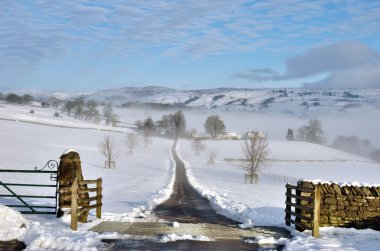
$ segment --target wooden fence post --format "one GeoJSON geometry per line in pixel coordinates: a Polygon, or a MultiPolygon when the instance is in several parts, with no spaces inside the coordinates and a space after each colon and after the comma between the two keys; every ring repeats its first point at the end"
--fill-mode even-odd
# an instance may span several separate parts
{"type": "MultiPolygon", "coordinates": [[[[301,199],[300,199],[302,194],[301,191],[301,186],[299,185],[297,185],[296,192],[296,196],[297,196],[296,200],[296,204],[300,206],[301,206],[301,199]]],[[[300,225],[301,221],[301,217],[300,219],[299,216],[296,216],[295,219],[296,224],[295,228],[298,231],[302,231],[306,230],[304,229],[298,225],[297,224],[298,222],[300,225]]],[[[301,209],[297,207],[295,208],[295,212],[297,215],[301,215],[302,213],[301,209]]]]}
{"type": "Polygon", "coordinates": [[[102,194],[102,178],[98,178],[97,181],[97,204],[99,205],[96,209],[96,217],[100,219],[101,217],[101,210],[102,194]]]}
{"type": "Polygon", "coordinates": [[[291,221],[291,214],[287,213],[291,211],[291,204],[290,206],[291,200],[291,196],[292,190],[291,188],[287,188],[286,191],[287,191],[286,194],[286,215],[285,217],[286,225],[289,226],[291,225],[290,219],[291,221]]]}
{"type": "Polygon", "coordinates": [[[313,213],[312,232],[312,236],[317,238],[320,236],[319,231],[320,213],[321,195],[320,191],[320,187],[317,185],[315,185],[314,192],[314,202],[313,213]]]}
{"type": "Polygon", "coordinates": [[[78,212],[78,181],[79,180],[75,179],[71,187],[71,223],[70,227],[71,229],[76,231],[77,230],[78,212]]]}

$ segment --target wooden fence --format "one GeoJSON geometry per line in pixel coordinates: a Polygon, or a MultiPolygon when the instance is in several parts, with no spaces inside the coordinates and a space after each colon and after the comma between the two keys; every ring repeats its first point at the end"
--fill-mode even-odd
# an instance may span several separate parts
{"type": "Polygon", "coordinates": [[[285,182],[296,183],[300,180],[303,180],[303,178],[289,176],[281,174],[272,173],[268,172],[261,172],[263,171],[259,172],[260,175],[264,175],[265,176],[273,179],[276,180],[284,181],[285,182]]]}
{"type": "Polygon", "coordinates": [[[96,209],[96,217],[101,219],[102,195],[102,179],[98,178],[97,180],[79,180],[75,179],[71,187],[63,188],[59,189],[59,193],[70,193],[70,195],[66,195],[66,198],[71,199],[71,206],[68,207],[71,208],[71,223],[70,228],[73,230],[77,230],[78,216],[83,213],[88,212],[92,209],[96,209]],[[92,197],[85,198],[81,198],[80,195],[87,193],[96,193],[96,195],[92,197]],[[79,186],[90,185],[95,185],[97,186],[94,188],[82,188],[79,186]],[[95,204],[91,205],[90,203],[95,200],[95,204]]]}
{"type": "Polygon", "coordinates": [[[285,212],[286,214],[285,219],[286,225],[290,226],[292,224],[296,225],[296,230],[301,231],[308,229],[312,230],[312,237],[319,237],[320,208],[321,196],[320,186],[315,186],[315,189],[297,186],[286,184],[286,207],[285,212]]]}

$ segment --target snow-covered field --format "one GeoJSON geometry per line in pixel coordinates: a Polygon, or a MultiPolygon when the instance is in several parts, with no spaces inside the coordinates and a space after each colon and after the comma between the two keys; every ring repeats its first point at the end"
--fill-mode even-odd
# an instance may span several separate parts
{"type": "MultiPolygon", "coordinates": [[[[1,140],[0,161],[0,169],[32,169],[36,166],[41,167],[50,159],[58,160],[60,154],[71,147],[80,153],[85,180],[102,177],[104,182],[102,220],[155,220],[149,210],[169,196],[173,179],[173,164],[170,154],[171,140],[155,138],[146,149],[141,142],[132,156],[126,154],[127,150],[124,141],[127,134],[135,131],[127,128],[114,128],[74,119],[64,115],[58,118],[54,117],[54,109],[39,108],[0,104],[0,136],[1,140]],[[115,170],[104,169],[104,157],[98,152],[97,144],[106,134],[111,134],[118,142],[123,154],[118,158],[115,170]],[[35,110],[34,114],[29,113],[30,109],[35,110]]],[[[178,147],[178,153],[186,164],[190,180],[194,187],[210,200],[217,211],[234,219],[244,222],[243,226],[260,225],[269,225],[284,226],[285,181],[261,175],[258,185],[243,184],[244,172],[236,162],[225,162],[224,158],[241,159],[241,141],[205,141],[207,149],[196,157],[190,146],[192,142],[181,140],[178,147]],[[214,166],[207,166],[207,152],[211,149],[217,150],[218,154],[214,166]]],[[[268,173],[300,178],[379,184],[380,165],[361,157],[338,151],[328,147],[303,142],[286,142],[270,135],[270,153],[274,163],[263,170],[268,173]]],[[[7,240],[17,238],[25,242],[30,250],[49,250],[54,249],[79,250],[95,250],[102,238],[129,238],[112,233],[102,235],[85,231],[98,222],[91,211],[90,223],[80,224],[79,231],[74,232],[69,229],[69,218],[57,219],[51,216],[22,216],[13,210],[0,205],[0,240],[7,240]]],[[[289,250],[321,249],[328,250],[380,250],[380,233],[375,231],[334,228],[321,228],[321,238],[317,239],[310,236],[310,232],[300,233],[293,231],[295,237],[291,240],[281,240],[289,250]]],[[[152,114],[158,118],[164,113],[140,112],[123,112],[121,118],[128,123],[152,114]]],[[[188,127],[201,128],[207,113],[198,114],[191,112],[188,118],[188,127]]],[[[1,173],[0,180],[13,181],[44,182],[40,177],[35,181],[26,173],[18,178],[14,175],[6,175],[1,173]]],[[[275,131],[274,119],[268,119],[245,127],[268,124],[270,131],[275,131]]],[[[239,123],[239,116],[235,115],[234,119],[228,121],[232,131],[239,123]]],[[[9,199],[1,199],[0,204],[6,204],[9,199]]],[[[260,240],[262,244],[274,240],[260,240]]],[[[280,130],[286,130],[282,122],[280,130]]],[[[24,193],[31,192],[25,188],[24,193]]]]}
{"type": "MultiPolygon", "coordinates": [[[[0,120],[0,136],[1,140],[0,163],[0,169],[27,169],[34,170],[34,167],[43,167],[48,160],[53,159],[58,161],[62,153],[67,149],[75,149],[81,156],[83,174],[85,179],[103,178],[103,220],[130,220],[136,217],[150,218],[150,210],[170,195],[173,175],[173,165],[170,153],[172,141],[158,138],[152,139],[151,143],[146,149],[141,141],[131,156],[127,154],[126,135],[117,128],[91,125],[95,129],[89,129],[89,124],[81,121],[68,118],[52,118],[50,109],[33,108],[36,112],[32,115],[27,114],[25,108],[19,112],[15,112],[18,107],[14,107],[9,116],[4,118],[13,120],[0,120]],[[112,135],[118,143],[122,154],[117,160],[115,170],[104,169],[105,158],[98,152],[97,143],[107,134],[112,135]],[[36,121],[43,121],[44,125],[32,123],[36,121]],[[19,122],[20,117],[30,122],[19,122]],[[42,116],[44,111],[49,111],[46,117],[42,116]],[[24,117],[20,116],[24,113],[24,117]]],[[[81,231],[74,233],[69,230],[69,219],[56,220],[53,216],[26,216],[28,230],[15,228],[16,233],[5,224],[0,227],[0,240],[13,239],[18,232],[20,238],[28,244],[31,250],[52,249],[64,246],[68,249],[79,250],[83,248],[98,245],[101,237],[97,234],[83,231],[96,223],[95,217],[93,223],[79,225],[81,231]]],[[[0,180],[17,183],[49,183],[49,176],[26,174],[9,174],[1,173],[0,180]]],[[[54,191],[42,190],[27,188],[15,188],[17,192],[24,194],[39,194],[52,195],[54,191]]],[[[3,207],[0,210],[2,216],[0,222],[5,222],[14,212],[3,207]]],[[[13,200],[2,198],[0,204],[18,204],[13,200]]],[[[2,186],[0,192],[2,194],[9,194],[2,186]]],[[[38,200],[28,199],[32,203],[38,203],[38,200]]],[[[133,132],[133,130],[122,129],[126,132],[133,132]]],[[[4,116],[4,111],[0,114],[4,116]]]]}
{"type": "MultiPolygon", "coordinates": [[[[244,184],[244,171],[237,162],[225,162],[224,158],[235,159],[243,158],[241,151],[241,141],[204,141],[206,148],[198,157],[191,147],[191,141],[181,140],[177,149],[187,168],[187,173],[191,183],[201,194],[209,199],[217,212],[233,219],[243,222],[243,226],[262,225],[269,225],[284,226],[285,211],[285,181],[279,178],[274,178],[260,174],[258,185],[244,184]],[[215,150],[217,154],[215,165],[207,165],[208,154],[209,150],[215,150]]],[[[330,181],[379,185],[380,165],[363,158],[327,147],[310,143],[300,142],[269,141],[270,156],[273,160],[272,164],[264,169],[264,172],[308,179],[318,179],[326,181],[330,181]]],[[[362,230],[331,228],[321,228],[321,239],[310,237],[310,231],[301,234],[293,231],[296,237],[289,242],[285,242],[289,250],[321,249],[334,250],[380,250],[380,233],[372,230],[362,230]],[[360,237],[355,239],[354,235],[360,237]]]]}

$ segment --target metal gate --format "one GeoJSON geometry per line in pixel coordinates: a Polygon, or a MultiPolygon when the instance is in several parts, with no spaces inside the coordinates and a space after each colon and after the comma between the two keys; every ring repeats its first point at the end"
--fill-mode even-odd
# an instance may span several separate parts
{"type": "Polygon", "coordinates": [[[22,170],[0,169],[0,173],[12,173],[12,176],[16,177],[18,175],[16,173],[30,174],[33,181],[33,175],[37,174],[41,174],[46,179],[44,184],[28,183],[11,183],[5,182],[0,175],[0,188],[4,187],[8,194],[0,194],[0,202],[2,198],[15,198],[22,203],[18,204],[10,204],[4,206],[15,208],[19,208],[20,213],[25,214],[57,214],[58,178],[58,162],[54,160],[49,160],[45,166],[41,168],[35,167],[34,170],[22,170]],[[22,187],[38,188],[37,192],[30,193],[26,194],[21,194],[14,189],[20,188],[22,187]],[[52,188],[55,188],[54,191],[49,191],[50,193],[46,195],[42,193],[43,189],[47,188],[51,188],[49,190],[53,190],[52,188]],[[41,199],[41,202],[34,204],[29,201],[27,201],[31,199],[41,199]],[[46,200],[54,200],[54,206],[52,205],[53,203],[48,203],[44,204],[46,200]]]}

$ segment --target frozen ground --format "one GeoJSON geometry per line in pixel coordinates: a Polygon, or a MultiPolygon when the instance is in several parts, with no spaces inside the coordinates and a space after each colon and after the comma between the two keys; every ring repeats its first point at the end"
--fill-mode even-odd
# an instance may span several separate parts
{"type": "MultiPolygon", "coordinates": [[[[169,150],[172,142],[168,140],[155,138],[147,149],[141,143],[133,156],[126,155],[125,133],[134,131],[127,128],[117,129],[93,124],[63,116],[59,118],[53,117],[54,109],[34,108],[35,114],[29,114],[30,106],[10,106],[1,104],[0,111],[0,122],[0,136],[1,140],[0,165],[1,169],[32,169],[36,166],[41,167],[50,159],[58,159],[62,152],[70,147],[80,152],[85,179],[104,178],[104,195],[103,220],[143,220],[134,217],[142,217],[148,220],[155,220],[149,209],[170,195],[173,168],[169,150]],[[107,170],[103,168],[104,158],[99,154],[96,146],[98,141],[106,134],[114,135],[124,152],[117,161],[117,170],[107,170]],[[40,121],[44,123],[35,124],[40,121]]],[[[260,185],[251,185],[243,184],[243,172],[238,164],[225,162],[223,158],[240,158],[240,143],[236,141],[206,141],[207,150],[195,157],[188,141],[181,141],[178,152],[186,163],[191,182],[203,195],[209,198],[217,211],[232,218],[244,222],[244,226],[259,225],[274,225],[283,226],[284,220],[285,181],[264,176],[260,177],[260,185]],[[219,152],[215,166],[207,166],[207,152],[210,148],[219,152]]],[[[264,172],[303,178],[379,184],[380,165],[372,163],[366,159],[325,147],[308,143],[280,141],[271,136],[270,147],[271,156],[275,161],[264,172]]],[[[112,233],[101,235],[85,231],[98,222],[92,211],[89,224],[80,224],[78,232],[69,231],[69,219],[65,218],[58,220],[50,216],[22,216],[7,207],[0,206],[0,240],[7,240],[17,238],[25,242],[30,250],[49,250],[54,249],[79,250],[95,250],[102,238],[129,238],[112,233]]],[[[308,231],[302,233],[292,232],[296,236],[291,240],[274,240],[266,238],[258,238],[260,243],[280,242],[286,244],[287,250],[380,250],[380,233],[375,231],[334,228],[321,228],[321,238],[315,240],[308,231]]],[[[1,174],[0,180],[43,182],[42,177],[33,176],[36,180],[26,175],[19,177],[1,174]]],[[[130,111],[122,114],[128,123],[152,114],[150,112],[134,113],[130,111]]],[[[279,121],[274,118],[247,125],[239,125],[243,128],[260,126],[264,128],[267,120],[269,128],[275,128],[274,122],[279,121]]],[[[195,112],[188,117],[189,124],[202,128],[204,113],[198,119],[195,112]]],[[[228,125],[239,124],[239,115],[233,115],[228,125]]],[[[0,203],[5,204],[10,201],[2,199],[0,203]]],[[[302,121],[296,118],[293,122],[302,121]]],[[[161,114],[154,113],[159,118],[161,114]]],[[[31,190],[25,189],[25,193],[31,190]]]]}

